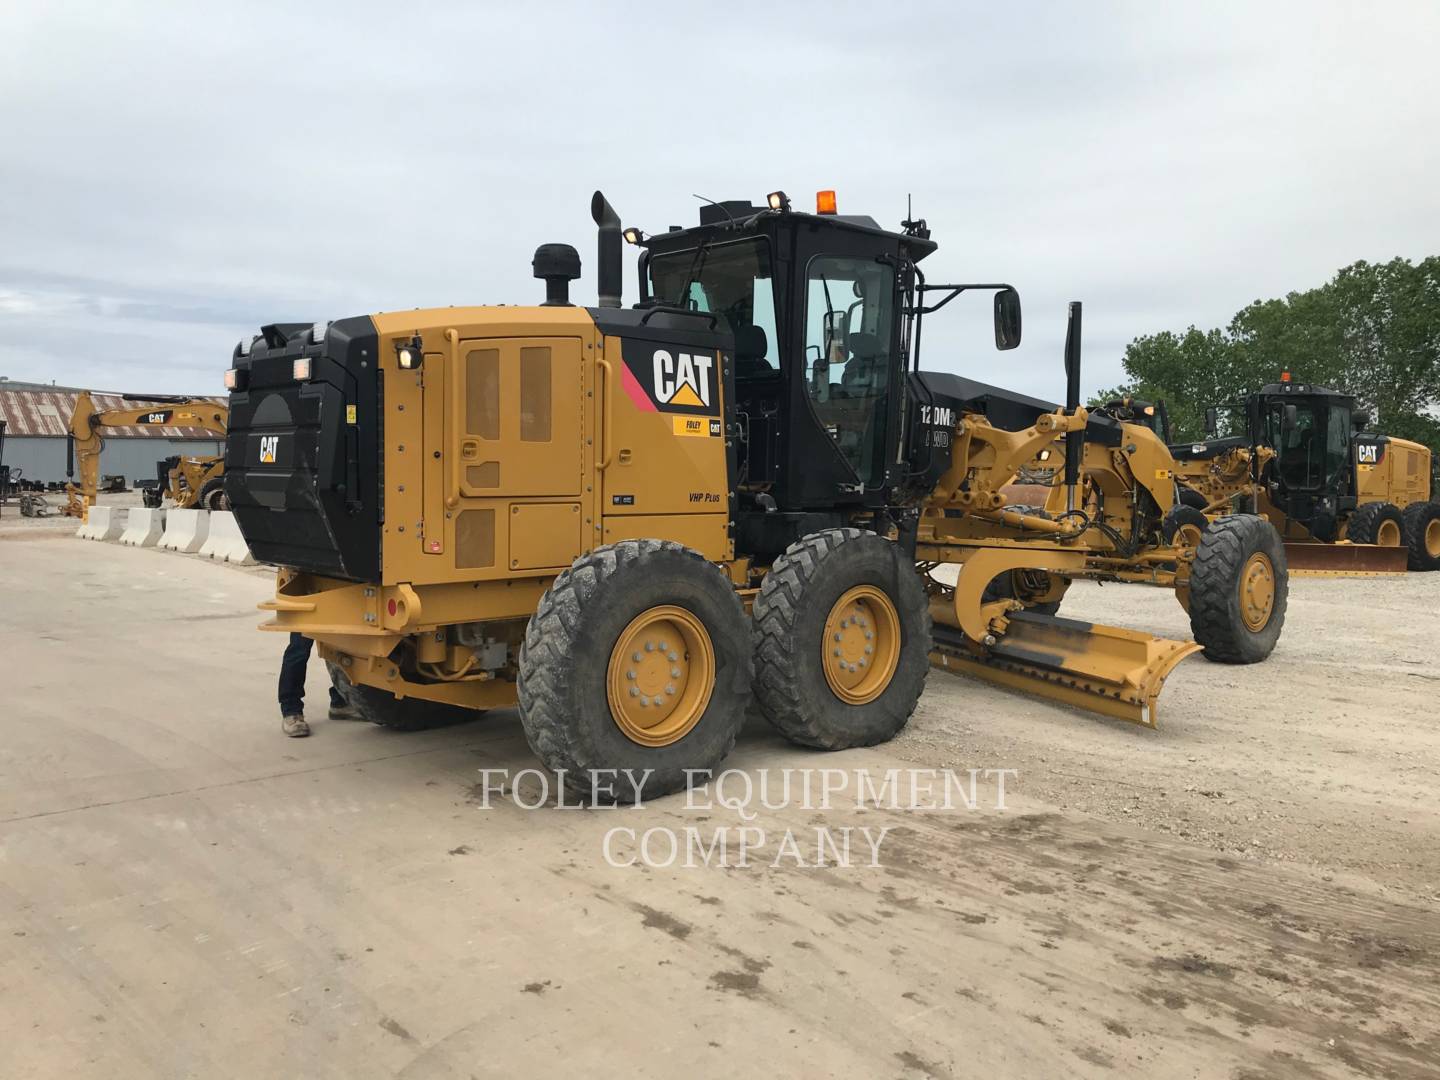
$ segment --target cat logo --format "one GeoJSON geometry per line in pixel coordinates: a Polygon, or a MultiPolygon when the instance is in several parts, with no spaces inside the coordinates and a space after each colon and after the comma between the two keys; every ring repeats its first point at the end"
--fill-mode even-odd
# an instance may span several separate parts
{"type": "Polygon", "coordinates": [[[1379,443],[1360,443],[1356,445],[1357,462],[1362,465],[1373,465],[1378,463],[1379,457],[1379,443]]]}
{"type": "Polygon", "coordinates": [[[710,373],[714,360],[713,356],[697,353],[680,352],[674,355],[666,349],[656,349],[653,354],[653,387],[657,403],[702,408],[707,408],[711,405],[710,373]]]}
{"type": "Polygon", "coordinates": [[[622,364],[618,373],[623,392],[639,411],[699,416],[715,416],[721,409],[720,377],[723,369],[723,354],[717,351],[704,352],[685,344],[662,344],[652,339],[622,338],[622,364]]]}
{"type": "Polygon", "coordinates": [[[142,422],[148,425],[166,425],[170,423],[172,412],[168,410],[147,413],[142,422]]]}
{"type": "Polygon", "coordinates": [[[259,460],[261,464],[275,464],[279,435],[272,436],[262,436],[260,440],[259,460]]]}

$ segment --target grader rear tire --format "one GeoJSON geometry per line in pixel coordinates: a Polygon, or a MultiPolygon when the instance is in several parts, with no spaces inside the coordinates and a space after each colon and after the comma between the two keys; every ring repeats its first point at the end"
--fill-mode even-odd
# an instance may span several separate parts
{"type": "Polygon", "coordinates": [[[1284,623],[1288,594],[1288,571],[1281,537],[1269,522],[1250,515],[1232,515],[1213,522],[1203,533],[1191,573],[1188,604],[1192,633],[1209,660],[1223,663],[1246,664],[1260,662],[1272,653],[1284,623]]]}
{"type": "Polygon", "coordinates": [[[413,732],[451,726],[478,718],[484,711],[467,709],[414,697],[398,698],[378,688],[352,683],[339,666],[327,661],[327,667],[332,683],[355,709],[361,719],[382,727],[401,732],[413,732]]]}
{"type": "Polygon", "coordinates": [[[1351,515],[1346,527],[1345,538],[1356,544],[1369,544],[1390,547],[1398,547],[1404,543],[1404,518],[1398,507],[1388,502],[1377,502],[1360,505],[1351,515]]]}
{"type": "Polygon", "coordinates": [[[582,556],[550,585],[529,622],[520,654],[518,688],[522,724],[530,746],[549,770],[563,773],[565,784],[580,795],[609,789],[617,800],[642,800],[682,789],[693,775],[716,769],[734,746],[749,701],[752,667],[749,628],[737,593],[721,570],[696,552],[674,542],[646,539],[607,545],[582,556]]]}
{"type": "Polygon", "coordinates": [[[913,565],[905,559],[897,545],[874,534],[847,527],[810,534],[791,546],[772,566],[752,607],[756,629],[756,698],[765,718],[793,743],[832,750],[877,744],[895,737],[912,715],[928,674],[931,627],[928,600],[913,565]]]}
{"type": "Polygon", "coordinates": [[[1429,501],[1409,504],[1402,513],[1405,539],[1408,550],[1408,568],[1413,571],[1431,571],[1440,570],[1440,503],[1429,501]]]}

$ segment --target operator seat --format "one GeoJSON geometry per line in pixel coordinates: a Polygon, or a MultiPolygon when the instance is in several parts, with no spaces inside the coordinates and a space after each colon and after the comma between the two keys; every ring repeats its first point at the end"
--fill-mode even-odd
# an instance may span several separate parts
{"type": "Polygon", "coordinates": [[[769,376],[775,373],[775,369],[766,359],[768,351],[768,340],[764,328],[751,324],[741,324],[735,328],[736,372],[738,378],[752,378],[769,376]]]}
{"type": "Polygon", "coordinates": [[[847,345],[851,355],[841,379],[841,387],[846,397],[871,397],[884,390],[887,380],[887,374],[884,370],[881,341],[876,335],[863,332],[855,332],[848,335],[847,345]]]}

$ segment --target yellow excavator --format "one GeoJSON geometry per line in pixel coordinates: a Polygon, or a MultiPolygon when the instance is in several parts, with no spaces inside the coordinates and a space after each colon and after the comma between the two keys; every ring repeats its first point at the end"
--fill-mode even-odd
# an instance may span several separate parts
{"type": "MultiPolygon", "coordinates": [[[[221,440],[226,436],[229,413],[228,406],[207,399],[182,396],[124,395],[123,400],[137,404],[115,409],[99,409],[89,391],[78,394],[67,435],[67,502],[63,513],[84,519],[97,497],[100,461],[104,445],[101,429],[128,426],[197,428],[214,433],[221,440]],[[79,482],[74,479],[78,464],[79,482]]],[[[222,455],[181,455],[158,462],[158,486],[146,495],[146,505],[161,506],[167,499],[176,508],[226,509],[227,505],[223,487],[224,460],[222,455]]]]}
{"type": "Polygon", "coordinates": [[[599,230],[599,304],[580,308],[568,299],[581,259],[570,245],[542,244],[531,266],[546,287],[543,305],[417,309],[318,322],[270,324],[238,343],[226,378],[231,410],[225,481],[238,524],[255,558],[281,566],[266,628],[311,636],[363,716],[393,729],[422,726],[446,715],[515,705],[540,760],[583,788],[597,771],[635,770],[635,797],[672,791],[725,758],[752,702],[794,743],[830,749],[883,743],[908,722],[932,665],[1154,727],[1164,677],[1189,654],[1232,665],[1263,661],[1280,636],[1288,591],[1284,551],[1275,528],[1254,515],[1234,515],[1191,537],[1163,535],[1179,496],[1169,449],[1149,427],[1092,414],[1079,403],[1081,309],[1070,307],[1064,406],[919,366],[922,320],[968,291],[992,294],[996,348],[1020,343],[1020,297],[1008,284],[927,284],[919,263],[938,248],[923,220],[889,231],[867,216],[837,214],[833,192],[819,193],[815,215],[794,210],[786,194],[701,207],[699,226],[647,236],[627,229],[598,191],[590,207],[599,230]],[[1172,590],[1189,613],[1193,642],[1049,615],[1074,578],[1145,583],[1172,590]],[[1042,508],[1012,502],[1004,488],[1044,453],[1064,457],[1063,479],[1042,508]],[[622,235],[639,248],[640,303],[620,306],[622,235]]]}

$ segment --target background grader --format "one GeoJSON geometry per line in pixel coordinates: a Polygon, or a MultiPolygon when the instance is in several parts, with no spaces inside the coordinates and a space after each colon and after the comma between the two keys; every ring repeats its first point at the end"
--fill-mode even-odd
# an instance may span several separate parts
{"type": "Polygon", "coordinates": [[[567,299],[580,259],[569,245],[542,244],[532,266],[547,288],[543,306],[434,309],[268,326],[235,349],[224,483],[254,556],[281,566],[266,628],[310,635],[371,720],[401,728],[435,721],[438,710],[518,705],[528,740],[544,762],[583,790],[588,770],[637,770],[635,798],[673,790],[729,753],[753,695],[766,718],[796,743],[833,749],[888,740],[911,716],[931,662],[1153,726],[1159,687],[1175,663],[1203,647],[1212,660],[1249,663],[1269,655],[1283,623],[1287,573],[1278,534],[1258,517],[1235,516],[1189,546],[1166,542],[1162,523],[1177,501],[1172,458],[1153,430],[1089,413],[1079,405],[1080,308],[1071,306],[1065,408],[918,366],[922,319],[968,289],[993,292],[997,347],[1019,344],[1019,296],[1007,285],[927,285],[918,264],[937,248],[922,220],[889,232],[867,217],[837,215],[832,193],[821,193],[817,215],[795,212],[782,191],[760,206],[723,202],[702,207],[699,227],[624,238],[640,246],[641,302],[621,308],[621,221],[598,191],[591,206],[599,231],[599,305],[580,309],[567,299]],[[1191,612],[1194,644],[1033,613],[1079,576],[1173,587],[1191,612]],[[1066,446],[1065,483],[1048,509],[1010,506],[1002,489],[1043,448],[1066,446]]]}
{"type": "Polygon", "coordinates": [[[1185,499],[1211,514],[1236,509],[1264,514],[1282,533],[1293,570],[1375,573],[1440,570],[1440,503],[1436,503],[1431,450],[1419,443],[1366,432],[1370,417],[1356,406],[1355,397],[1320,386],[1293,381],[1286,372],[1279,383],[1268,384],[1235,407],[1207,409],[1207,441],[1173,446],[1185,499]]]}

